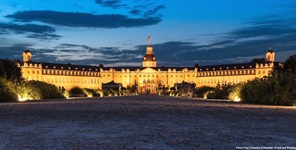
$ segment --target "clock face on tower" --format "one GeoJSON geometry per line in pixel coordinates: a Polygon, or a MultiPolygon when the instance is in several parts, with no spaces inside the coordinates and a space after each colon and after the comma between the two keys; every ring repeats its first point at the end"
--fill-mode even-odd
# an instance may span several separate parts
{"type": "Polygon", "coordinates": [[[153,60],[155,60],[155,57],[153,57],[153,60]]]}
{"type": "Polygon", "coordinates": [[[144,60],[146,60],[146,57],[144,57],[144,60]]]}

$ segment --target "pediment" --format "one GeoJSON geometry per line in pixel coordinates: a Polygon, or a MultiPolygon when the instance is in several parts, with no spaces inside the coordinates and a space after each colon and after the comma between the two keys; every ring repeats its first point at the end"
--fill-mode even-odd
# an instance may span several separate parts
{"type": "Polygon", "coordinates": [[[157,70],[150,68],[146,68],[140,71],[142,73],[156,73],[157,71],[157,70]]]}

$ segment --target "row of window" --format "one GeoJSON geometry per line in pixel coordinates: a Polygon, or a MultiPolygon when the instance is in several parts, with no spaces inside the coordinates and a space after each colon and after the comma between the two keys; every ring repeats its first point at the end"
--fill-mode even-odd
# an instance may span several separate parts
{"type": "Polygon", "coordinates": [[[198,80],[197,84],[216,84],[221,83],[219,84],[228,83],[233,83],[238,84],[236,83],[244,82],[248,80],[252,80],[252,77],[249,77],[245,78],[231,78],[224,80],[218,79],[212,78],[214,79],[204,79],[198,80]]]}
{"type": "Polygon", "coordinates": [[[39,71],[36,71],[36,73],[33,69],[32,71],[29,70],[28,69],[27,74],[33,73],[31,74],[36,74],[34,73],[39,74],[39,71]]]}
{"type": "Polygon", "coordinates": [[[204,72],[198,73],[198,76],[212,76],[227,75],[245,75],[254,74],[255,72],[255,70],[236,70],[234,71],[218,71],[204,72]]]}
{"type": "MultiPolygon", "coordinates": [[[[187,76],[188,77],[190,77],[189,73],[187,76]]],[[[194,73],[192,76],[193,77],[195,77],[194,73]]],[[[174,77],[174,75],[171,75],[171,77],[174,77]]],[[[178,77],[178,75],[175,75],[175,77],[178,77]]],[[[183,75],[180,75],[180,77],[183,77],[183,75]]]]}
{"type": "Polygon", "coordinates": [[[77,80],[73,79],[75,80],[63,78],[48,78],[44,80],[49,83],[76,83],[91,84],[100,84],[100,80],[98,79],[80,79],[82,80],[76,79],[77,80]]]}
{"type": "MultiPolygon", "coordinates": [[[[140,77],[160,77],[157,75],[140,75],[142,74],[138,75],[140,77]]],[[[102,75],[102,77],[106,77],[106,76],[110,77],[110,74],[106,75],[102,75]]],[[[124,76],[120,75],[115,75],[115,77],[122,77],[124,76]]],[[[188,77],[190,77],[189,73],[187,76],[188,77]]],[[[193,77],[195,77],[194,73],[192,76],[193,77]]],[[[127,77],[128,77],[126,74],[124,77],[127,77]]],[[[171,77],[174,77],[174,75],[171,75],[171,77]]],[[[178,77],[178,75],[175,75],[175,77],[178,77]]],[[[183,75],[180,75],[180,77],[183,77],[183,75]]],[[[136,75],[133,76],[136,78],[136,75]]],[[[129,76],[130,77],[132,77],[132,75],[129,76]]],[[[160,76],[163,77],[163,76],[164,75],[160,76]]],[[[168,77],[168,75],[165,76],[168,77]]]]}
{"type": "MultiPolygon", "coordinates": [[[[57,70],[43,70],[43,74],[47,74],[60,75],[72,75],[77,76],[75,75],[80,76],[97,76],[101,75],[97,72],[80,71],[73,71],[57,70]]],[[[33,71],[32,72],[34,75],[33,71]]],[[[28,72],[29,74],[29,71],[28,72]]]]}

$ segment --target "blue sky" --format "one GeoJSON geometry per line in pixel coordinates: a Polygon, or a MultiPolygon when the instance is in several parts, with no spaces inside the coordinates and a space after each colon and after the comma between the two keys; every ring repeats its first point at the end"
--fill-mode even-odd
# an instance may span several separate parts
{"type": "Polygon", "coordinates": [[[83,0],[28,0],[24,1],[16,0],[1,0],[0,5],[0,58],[17,59],[22,59],[22,52],[27,46],[33,54],[33,61],[43,62],[68,63],[87,65],[122,66],[140,66],[147,46],[147,36],[151,34],[151,41],[159,66],[185,66],[223,64],[248,62],[255,58],[262,58],[270,47],[276,52],[276,61],[283,61],[296,52],[296,2],[292,0],[189,0],[182,1],[176,0],[83,0]]]}

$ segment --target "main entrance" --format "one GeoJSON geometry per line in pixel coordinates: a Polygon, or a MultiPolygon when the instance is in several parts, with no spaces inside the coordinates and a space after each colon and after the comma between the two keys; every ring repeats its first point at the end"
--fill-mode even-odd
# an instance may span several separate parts
{"type": "Polygon", "coordinates": [[[139,91],[143,94],[156,94],[157,92],[157,86],[154,84],[144,84],[146,85],[142,85],[139,90],[141,90],[139,91]]]}

